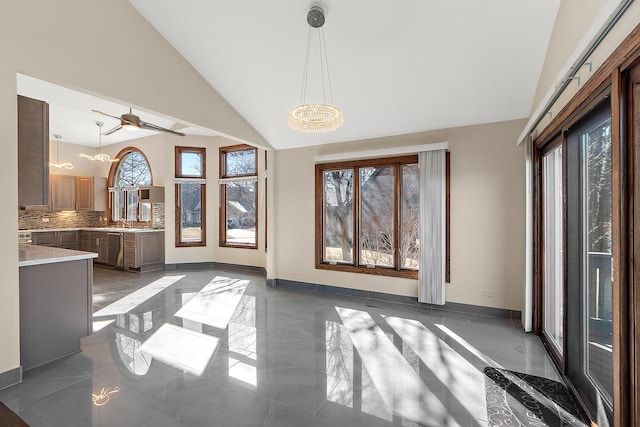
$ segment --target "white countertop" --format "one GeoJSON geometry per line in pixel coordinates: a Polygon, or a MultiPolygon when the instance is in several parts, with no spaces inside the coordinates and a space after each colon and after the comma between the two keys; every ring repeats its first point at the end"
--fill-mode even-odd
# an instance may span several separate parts
{"type": "Polygon", "coordinates": [[[19,244],[19,267],[45,264],[87,259],[97,258],[98,254],[96,253],[72,250],[50,247],[26,244],[19,244]]]}

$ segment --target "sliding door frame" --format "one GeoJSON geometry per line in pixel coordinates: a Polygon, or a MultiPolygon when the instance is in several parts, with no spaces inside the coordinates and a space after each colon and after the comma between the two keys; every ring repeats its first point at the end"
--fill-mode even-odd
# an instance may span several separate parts
{"type": "MultiPolygon", "coordinates": [[[[544,307],[544,276],[543,263],[544,257],[542,164],[543,154],[561,137],[564,143],[566,130],[594,109],[604,99],[610,96],[612,117],[612,205],[613,305],[613,423],[614,427],[640,426],[640,336],[640,276],[640,254],[640,243],[633,242],[634,226],[640,228],[640,171],[637,175],[634,170],[640,166],[640,144],[635,144],[634,139],[640,142],[640,136],[633,132],[640,132],[640,124],[634,123],[629,76],[632,68],[640,66],[640,25],[638,25],[538,136],[533,140],[534,179],[534,333],[541,336],[542,341],[549,350],[550,346],[542,332],[544,307]]],[[[587,414],[589,411],[566,374],[567,359],[566,350],[561,358],[555,352],[549,351],[562,377],[587,414]]],[[[565,195],[564,244],[566,261],[566,199],[565,195]]],[[[566,298],[566,266],[565,262],[564,293],[566,298]]],[[[565,297],[565,314],[567,301],[565,297]]],[[[563,161],[566,168],[566,157],[563,161]]]]}

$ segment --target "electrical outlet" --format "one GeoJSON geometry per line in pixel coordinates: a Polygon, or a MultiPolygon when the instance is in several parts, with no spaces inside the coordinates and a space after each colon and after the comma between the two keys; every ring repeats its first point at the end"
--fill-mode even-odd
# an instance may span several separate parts
{"type": "Polygon", "coordinates": [[[482,290],[481,291],[481,296],[489,297],[493,297],[493,291],[491,290],[484,289],[482,290]]]}
{"type": "Polygon", "coordinates": [[[47,223],[51,220],[50,219],[46,217],[43,217],[42,220],[42,222],[47,223]]]}

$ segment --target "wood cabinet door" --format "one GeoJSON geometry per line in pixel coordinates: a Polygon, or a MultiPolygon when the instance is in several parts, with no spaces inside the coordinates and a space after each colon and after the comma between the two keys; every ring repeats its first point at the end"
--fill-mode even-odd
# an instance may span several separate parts
{"type": "Polygon", "coordinates": [[[72,211],[76,209],[75,202],[75,176],[65,175],[50,175],[51,189],[51,210],[65,210],[72,211]]]}
{"type": "Polygon", "coordinates": [[[58,231],[57,233],[56,246],[62,248],[69,249],[78,250],[79,246],[79,231],[58,231]]]}
{"type": "Polygon", "coordinates": [[[42,231],[40,232],[32,232],[32,244],[42,246],[52,246],[50,247],[56,246],[56,231],[42,231]]]}
{"type": "Polygon", "coordinates": [[[45,208],[49,203],[49,112],[48,103],[19,95],[17,99],[18,107],[18,202],[20,207],[33,206],[41,206],[45,208]]]}
{"type": "Polygon", "coordinates": [[[94,177],[89,177],[77,176],[75,184],[76,211],[93,211],[95,203],[94,202],[94,177]]]}
{"type": "Polygon", "coordinates": [[[96,248],[95,252],[99,253],[96,261],[100,263],[105,263],[105,264],[109,262],[109,242],[108,233],[104,232],[99,232],[91,234],[94,240],[95,240],[96,248]]]}

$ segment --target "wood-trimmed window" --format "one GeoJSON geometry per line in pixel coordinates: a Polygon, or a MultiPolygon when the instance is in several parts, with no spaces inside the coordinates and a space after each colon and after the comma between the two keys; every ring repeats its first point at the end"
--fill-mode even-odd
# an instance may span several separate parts
{"type": "Polygon", "coordinates": [[[257,210],[258,202],[258,152],[257,148],[244,144],[220,148],[220,234],[220,246],[240,248],[257,249],[258,235],[258,214],[257,210]]]}
{"type": "Polygon", "coordinates": [[[316,212],[316,268],[323,269],[417,279],[419,259],[419,172],[417,154],[399,157],[317,164],[315,170],[316,212]]]}
{"type": "Polygon", "coordinates": [[[183,147],[175,146],[175,247],[206,246],[206,149],[199,147],[183,147]]]}
{"type": "Polygon", "coordinates": [[[153,182],[153,177],[148,159],[142,151],[135,147],[126,147],[119,152],[116,157],[119,161],[111,164],[108,177],[109,189],[108,223],[113,224],[143,225],[147,226],[151,224],[153,207],[151,203],[139,201],[139,186],[151,186],[153,182]]]}

